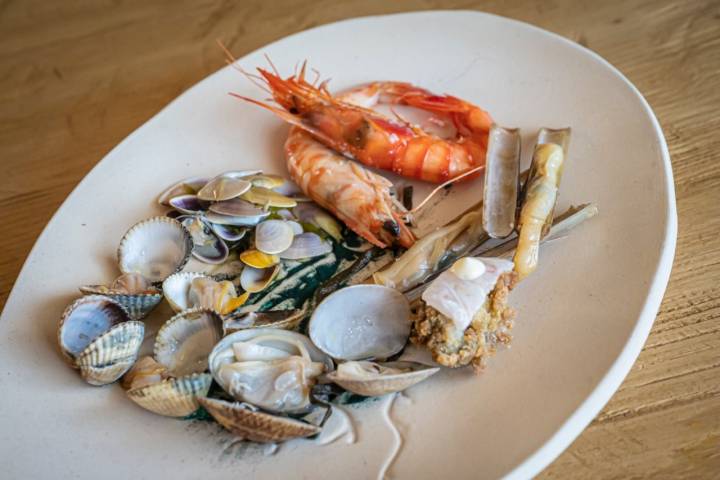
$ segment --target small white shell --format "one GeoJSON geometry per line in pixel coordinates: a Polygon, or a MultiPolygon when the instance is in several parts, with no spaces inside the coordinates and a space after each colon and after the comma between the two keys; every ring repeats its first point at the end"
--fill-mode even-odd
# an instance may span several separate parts
{"type": "Polygon", "coordinates": [[[194,373],[202,373],[207,369],[208,355],[222,337],[222,319],[217,313],[207,309],[192,309],[179,313],[173,317],[161,327],[156,336],[154,350],[154,357],[160,364],[165,365],[173,376],[178,377],[194,373]]]}
{"type": "Polygon", "coordinates": [[[271,267],[260,269],[247,266],[244,268],[240,276],[241,287],[247,292],[254,293],[264,290],[274,279],[280,271],[280,264],[271,267]]]}
{"type": "Polygon", "coordinates": [[[326,297],[314,311],[309,324],[309,335],[316,346],[335,359],[350,360],[359,360],[377,358],[387,358],[401,351],[407,342],[410,332],[410,306],[404,295],[394,289],[378,285],[367,285],[363,284],[343,288],[326,297]]]}
{"type": "Polygon", "coordinates": [[[180,378],[170,378],[163,381],[127,391],[127,396],[134,402],[143,408],[157,414],[172,417],[185,417],[196,411],[199,407],[198,398],[206,396],[212,383],[212,377],[206,373],[184,376],[180,378]]]}
{"type": "Polygon", "coordinates": [[[222,201],[235,198],[247,192],[253,185],[249,182],[227,174],[222,174],[212,179],[197,192],[197,197],[202,200],[211,201],[222,201]]]}
{"type": "Polygon", "coordinates": [[[262,252],[269,254],[277,254],[282,252],[288,248],[292,244],[294,236],[293,228],[286,222],[282,220],[266,220],[257,226],[255,232],[255,247],[262,252]]]}
{"type": "Polygon", "coordinates": [[[164,295],[171,307],[176,313],[190,308],[189,295],[189,291],[192,281],[196,278],[211,278],[201,272],[177,272],[167,277],[163,282],[162,287],[164,295]]]}
{"type": "Polygon", "coordinates": [[[162,205],[169,206],[170,199],[185,194],[194,194],[207,183],[209,179],[205,177],[192,177],[180,181],[172,185],[162,192],[158,198],[158,202],[162,205]]]}
{"type": "Polygon", "coordinates": [[[310,232],[306,232],[295,236],[290,246],[279,254],[281,259],[297,260],[324,255],[332,252],[332,246],[329,242],[324,240],[317,234],[310,232]]]}
{"type": "Polygon", "coordinates": [[[123,237],[118,248],[118,258],[120,270],[124,273],[139,273],[152,282],[158,282],[163,280],[169,275],[182,269],[189,259],[193,248],[193,241],[189,232],[176,220],[166,217],[154,217],[140,222],[129,229],[123,237]]]}
{"type": "Polygon", "coordinates": [[[350,392],[366,396],[379,396],[404,390],[428,378],[439,371],[439,367],[432,367],[412,362],[396,362],[378,363],[363,361],[357,362],[347,362],[340,364],[336,370],[328,374],[327,378],[350,392]]]}

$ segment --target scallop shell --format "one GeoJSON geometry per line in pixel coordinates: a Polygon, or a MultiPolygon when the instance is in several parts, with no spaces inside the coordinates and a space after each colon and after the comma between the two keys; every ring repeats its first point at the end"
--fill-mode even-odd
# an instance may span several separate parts
{"type": "Polygon", "coordinates": [[[89,285],[80,287],[80,291],[84,294],[89,295],[100,295],[105,296],[115,301],[124,307],[132,320],[140,320],[144,318],[161,302],[163,297],[162,293],[158,290],[154,293],[143,293],[129,294],[100,285],[89,285]]]}
{"type": "Polygon", "coordinates": [[[119,379],[126,371],[130,369],[135,361],[144,338],[144,323],[136,321],[127,321],[114,326],[108,331],[93,341],[77,358],[76,363],[84,379],[92,385],[106,385],[119,379]]]}
{"type": "Polygon", "coordinates": [[[211,201],[223,201],[238,197],[248,191],[253,186],[250,182],[226,173],[218,176],[212,179],[197,192],[197,197],[202,200],[211,201]]]}
{"type": "Polygon", "coordinates": [[[493,238],[504,238],[510,235],[514,230],[519,191],[521,142],[519,129],[507,129],[493,124],[489,134],[489,141],[486,159],[482,222],[484,230],[493,238]]]}
{"type": "Polygon", "coordinates": [[[317,434],[321,431],[320,427],[298,420],[287,417],[275,415],[255,410],[246,404],[226,402],[222,400],[206,398],[200,398],[199,403],[225,428],[242,439],[258,442],[281,442],[295,438],[308,437],[317,434]]]}
{"type": "Polygon", "coordinates": [[[256,269],[261,269],[275,266],[279,263],[280,259],[277,255],[268,254],[258,250],[251,249],[243,252],[239,255],[239,259],[245,264],[256,269]]]}
{"type": "Polygon", "coordinates": [[[118,258],[120,270],[124,273],[138,272],[152,282],[158,282],[163,280],[169,275],[182,269],[189,259],[193,248],[193,241],[189,232],[176,220],[165,217],[154,217],[140,222],[129,229],[123,237],[118,248],[118,258]]]}
{"type": "Polygon", "coordinates": [[[75,361],[92,342],[114,326],[130,320],[128,313],[119,303],[105,296],[95,295],[88,295],[76,300],[66,308],[62,315],[58,330],[58,342],[63,355],[69,363],[75,366],[75,361]]]}
{"type": "Polygon", "coordinates": [[[164,295],[171,307],[176,313],[190,308],[188,294],[193,279],[198,278],[211,278],[201,272],[177,272],[167,277],[163,282],[162,287],[164,295]]]}
{"type": "Polygon", "coordinates": [[[177,314],[165,323],[158,332],[155,340],[154,357],[160,363],[168,367],[170,373],[176,377],[193,373],[202,373],[208,368],[208,355],[222,337],[222,318],[212,310],[204,309],[191,309],[177,314]]]}
{"type": "Polygon", "coordinates": [[[341,364],[337,370],[329,373],[326,377],[346,390],[364,396],[379,396],[404,390],[428,378],[438,372],[440,368],[413,362],[391,362],[376,364],[372,362],[347,362],[347,364],[341,364]],[[348,364],[364,364],[363,375],[350,374],[341,367],[348,364]],[[396,373],[381,373],[384,366],[396,369],[409,370],[396,373]],[[375,375],[371,372],[376,369],[375,375]],[[381,368],[373,368],[377,365],[381,368]]]}
{"type": "Polygon", "coordinates": [[[244,268],[240,276],[240,283],[242,288],[246,291],[251,293],[255,293],[263,290],[270,285],[280,271],[280,266],[279,264],[271,267],[259,269],[248,266],[244,268]]]}
{"type": "Polygon", "coordinates": [[[336,359],[349,360],[360,360],[378,358],[387,358],[401,351],[406,344],[410,333],[410,308],[407,299],[398,291],[388,287],[362,284],[341,289],[326,297],[315,309],[309,323],[309,335],[315,345],[327,354],[336,359]]]}
{"type": "Polygon", "coordinates": [[[255,230],[255,247],[262,252],[269,254],[278,254],[289,248],[293,241],[294,233],[292,226],[283,220],[266,220],[258,225],[255,230]]]}
{"type": "Polygon", "coordinates": [[[172,417],[185,417],[196,411],[199,407],[198,398],[206,396],[210,388],[212,381],[212,375],[205,373],[184,376],[180,378],[170,378],[160,382],[127,391],[127,396],[134,402],[143,408],[157,414],[172,417]]]}
{"type": "Polygon", "coordinates": [[[296,200],[269,189],[261,187],[252,187],[241,196],[242,199],[252,203],[266,207],[290,208],[296,206],[297,204],[296,200]]]}

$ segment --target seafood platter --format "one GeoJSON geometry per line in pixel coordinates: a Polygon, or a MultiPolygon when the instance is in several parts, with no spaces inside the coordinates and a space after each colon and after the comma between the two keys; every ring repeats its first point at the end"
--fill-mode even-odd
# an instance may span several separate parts
{"type": "Polygon", "coordinates": [[[294,439],[319,437],[333,415],[345,415],[342,405],[377,397],[397,395],[421,382],[431,383],[451,369],[473,369],[480,378],[493,356],[511,342],[513,325],[524,321],[512,307],[513,288],[542,266],[542,245],[548,241],[572,242],[571,232],[599,213],[594,203],[579,204],[565,211],[555,211],[564,170],[573,168],[571,129],[565,125],[538,125],[532,133],[496,124],[491,113],[469,101],[402,82],[371,82],[340,92],[331,92],[326,81],[311,77],[304,64],[285,78],[272,66],[242,73],[273,99],[271,103],[237,94],[238,108],[263,108],[291,126],[284,145],[286,171],[243,170],[207,172],[207,176],[179,179],[157,195],[166,215],[139,220],[117,243],[117,277],[78,287],[81,293],[60,315],[56,338],[61,357],[91,386],[116,384],[137,407],[161,416],[216,422],[242,441],[275,444],[294,439]],[[472,186],[477,201],[445,225],[428,229],[423,223],[424,214],[460,183],[472,186]],[[437,185],[430,194],[414,205],[412,186],[391,183],[382,172],[437,185]],[[157,332],[148,332],[143,319],[163,302],[174,311],[157,332]],[[535,143],[528,169],[521,166],[521,135],[535,143]],[[400,106],[423,112],[427,120],[420,125],[400,112],[400,106]],[[143,344],[150,343],[151,353],[141,354],[143,344]]]}

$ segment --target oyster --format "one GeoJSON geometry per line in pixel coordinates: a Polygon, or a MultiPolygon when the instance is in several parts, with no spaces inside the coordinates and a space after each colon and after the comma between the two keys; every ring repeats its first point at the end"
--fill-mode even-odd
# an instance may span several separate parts
{"type": "Polygon", "coordinates": [[[306,336],[291,331],[261,328],[238,331],[224,338],[215,346],[209,357],[210,371],[217,383],[236,400],[247,402],[273,412],[299,412],[310,405],[310,391],[318,376],[333,369],[332,361],[312,344],[306,336]]]}
{"type": "Polygon", "coordinates": [[[212,310],[204,309],[192,309],[177,314],[165,323],[158,332],[155,340],[154,357],[161,364],[167,367],[170,374],[175,377],[204,372],[208,366],[208,355],[222,337],[222,318],[212,310]]]}
{"type": "Polygon", "coordinates": [[[78,289],[84,294],[89,295],[101,295],[106,296],[122,305],[128,312],[132,320],[140,320],[146,317],[162,300],[162,292],[158,289],[152,286],[142,275],[134,273],[120,275],[109,287],[102,285],[90,285],[82,286],[78,289]]]}
{"type": "Polygon", "coordinates": [[[200,404],[225,428],[242,439],[258,442],[279,442],[302,437],[308,437],[319,433],[322,429],[315,425],[288,417],[275,415],[263,412],[248,404],[237,402],[233,403],[221,400],[208,398],[199,398],[200,404]]]}
{"type": "Polygon", "coordinates": [[[190,258],[193,248],[193,241],[189,232],[176,220],[165,217],[154,217],[140,222],[129,229],[123,237],[118,248],[118,258],[120,270],[124,273],[139,273],[152,282],[158,282],[163,280],[174,272],[181,270],[190,258]]]}
{"type": "Polygon", "coordinates": [[[346,390],[363,396],[379,396],[404,390],[428,378],[439,371],[439,367],[433,367],[413,362],[394,362],[378,363],[367,361],[351,361],[340,363],[335,371],[329,373],[326,377],[346,390]]]}
{"type": "Polygon", "coordinates": [[[143,340],[144,328],[143,322],[131,321],[127,312],[120,304],[109,298],[97,295],[88,295],[77,300],[67,307],[61,318],[58,334],[58,340],[62,354],[72,366],[79,369],[83,378],[92,385],[104,385],[118,380],[134,363],[143,340]]]}
{"type": "Polygon", "coordinates": [[[333,358],[344,360],[358,360],[378,358],[387,358],[401,351],[406,344],[410,333],[410,307],[405,297],[394,289],[377,285],[356,285],[343,288],[327,296],[315,309],[309,323],[309,335],[315,345],[321,350],[333,358]]]}

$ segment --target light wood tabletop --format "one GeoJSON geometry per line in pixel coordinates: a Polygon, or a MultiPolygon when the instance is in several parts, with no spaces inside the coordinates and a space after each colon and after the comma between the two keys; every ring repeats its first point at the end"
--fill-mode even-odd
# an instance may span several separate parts
{"type": "Polygon", "coordinates": [[[225,64],[214,40],[220,37],[239,56],[277,39],[320,24],[356,16],[435,8],[476,9],[525,21],[557,33],[589,47],[620,69],[643,93],[658,116],[669,145],[674,170],[679,220],[677,252],[669,285],[651,334],[636,364],[614,397],[572,446],[539,476],[543,478],[719,478],[720,468],[720,134],[720,1],[560,1],[371,1],[293,0],[272,2],[208,0],[150,2],[25,0],[0,2],[0,258],[0,306],[4,305],[17,275],[34,242],[51,216],[83,176],[116,144],[190,86],[225,64]]]}

